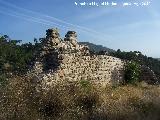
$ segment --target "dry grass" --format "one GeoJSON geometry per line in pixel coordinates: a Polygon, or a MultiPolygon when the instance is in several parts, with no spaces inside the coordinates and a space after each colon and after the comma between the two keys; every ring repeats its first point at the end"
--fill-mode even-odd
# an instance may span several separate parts
{"type": "Polygon", "coordinates": [[[97,86],[85,81],[74,83],[69,83],[65,82],[65,83],[58,84],[52,88],[48,91],[41,89],[40,92],[36,92],[36,85],[33,81],[35,80],[31,78],[14,77],[5,88],[1,89],[0,106],[0,119],[5,120],[151,120],[149,119],[156,120],[160,120],[160,87],[158,86],[148,85],[140,82],[137,86],[129,85],[113,87],[111,86],[107,86],[104,88],[97,86]]]}

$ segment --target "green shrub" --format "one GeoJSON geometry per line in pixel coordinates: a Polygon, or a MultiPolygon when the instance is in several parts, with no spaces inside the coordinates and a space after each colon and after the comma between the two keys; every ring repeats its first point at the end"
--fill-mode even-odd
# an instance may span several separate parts
{"type": "Polygon", "coordinates": [[[80,83],[81,87],[85,88],[90,86],[90,82],[87,80],[81,80],[80,83]]]}
{"type": "Polygon", "coordinates": [[[5,74],[0,74],[0,87],[5,87],[6,86],[8,82],[7,77],[5,74]]]}
{"type": "Polygon", "coordinates": [[[134,61],[130,61],[125,67],[125,83],[129,84],[128,83],[134,84],[139,81],[140,73],[140,65],[136,62],[134,61]]]}
{"type": "Polygon", "coordinates": [[[79,84],[80,84],[81,89],[85,90],[83,91],[85,92],[89,92],[91,89],[91,85],[90,81],[86,80],[80,80],[79,84]]]}

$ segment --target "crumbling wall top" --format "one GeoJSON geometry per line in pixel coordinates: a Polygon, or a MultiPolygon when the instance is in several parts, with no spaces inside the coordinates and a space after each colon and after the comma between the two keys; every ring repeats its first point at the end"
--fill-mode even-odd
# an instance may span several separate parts
{"type": "Polygon", "coordinates": [[[55,29],[50,29],[46,30],[46,34],[47,38],[52,37],[52,38],[56,38],[60,37],[60,35],[57,28],[55,29]]]}
{"type": "Polygon", "coordinates": [[[50,29],[46,30],[46,38],[45,38],[42,50],[43,54],[44,53],[43,55],[47,53],[47,54],[52,52],[53,54],[53,52],[64,53],[71,53],[75,52],[78,53],[78,52],[82,54],[87,54],[85,53],[89,54],[89,48],[88,46],[80,45],[78,44],[77,39],[77,33],[74,31],[68,31],[66,35],[65,36],[64,40],[61,39],[60,36],[58,29],[57,28],[55,29],[50,29]]]}

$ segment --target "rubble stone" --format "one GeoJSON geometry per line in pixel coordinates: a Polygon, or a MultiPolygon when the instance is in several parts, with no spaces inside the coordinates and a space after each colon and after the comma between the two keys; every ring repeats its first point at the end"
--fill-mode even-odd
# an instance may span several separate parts
{"type": "Polygon", "coordinates": [[[42,83],[45,89],[47,85],[53,85],[59,82],[66,81],[73,81],[88,80],[95,83],[100,84],[118,84],[124,80],[124,67],[125,61],[121,60],[121,59],[106,55],[90,55],[89,51],[89,47],[84,45],[79,45],[77,41],[77,36],[76,32],[72,31],[68,31],[66,35],[65,36],[64,40],[61,39],[59,33],[57,29],[48,29],[46,35],[46,37],[43,43],[43,46],[40,53],[39,57],[35,63],[32,72],[34,72],[40,76],[42,76],[41,79],[42,83]]]}

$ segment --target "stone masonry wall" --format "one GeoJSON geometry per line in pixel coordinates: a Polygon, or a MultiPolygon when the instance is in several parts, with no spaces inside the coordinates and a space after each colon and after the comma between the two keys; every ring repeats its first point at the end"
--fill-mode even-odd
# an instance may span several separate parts
{"type": "Polygon", "coordinates": [[[78,57],[74,54],[72,55],[64,55],[64,60],[63,60],[61,65],[60,66],[61,70],[64,74],[63,75],[65,79],[72,80],[88,80],[100,82],[104,82],[108,83],[112,81],[122,81],[123,77],[122,70],[123,72],[123,64],[121,60],[120,59],[109,56],[105,56],[101,55],[97,56],[84,56],[78,57]]]}
{"type": "Polygon", "coordinates": [[[112,57],[113,56],[101,55],[90,55],[89,53],[89,49],[87,46],[79,45],[77,41],[77,36],[75,32],[69,31],[66,35],[66,39],[65,37],[64,41],[59,38],[59,33],[55,30],[49,29],[48,31],[47,29],[47,34],[46,41],[44,41],[44,44],[35,64],[32,71],[33,72],[40,78],[42,82],[45,87],[50,86],[58,82],[67,81],[73,81],[88,80],[97,84],[104,84],[102,85],[111,84],[117,84],[123,81],[124,79],[124,66],[125,62],[118,58],[112,57]]]}

